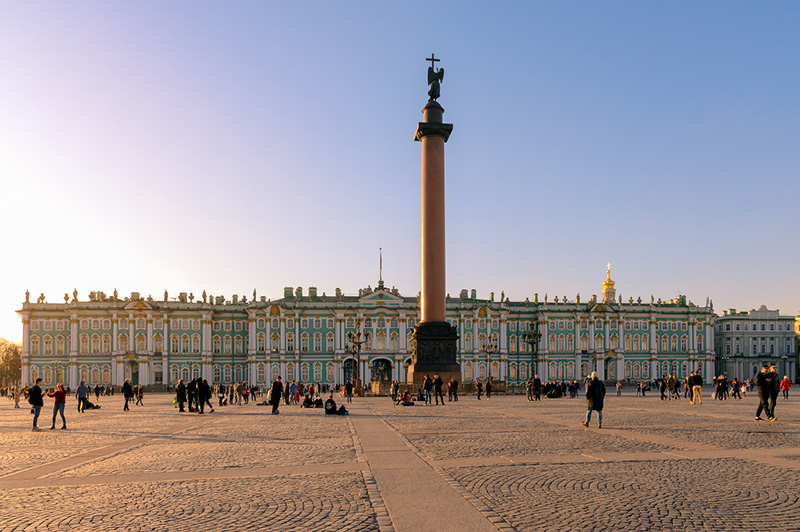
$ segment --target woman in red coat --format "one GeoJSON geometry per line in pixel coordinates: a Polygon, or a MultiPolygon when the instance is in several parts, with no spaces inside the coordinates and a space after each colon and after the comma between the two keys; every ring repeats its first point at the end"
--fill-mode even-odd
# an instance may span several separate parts
{"type": "Polygon", "coordinates": [[[779,389],[783,392],[784,399],[788,399],[788,392],[791,387],[791,383],[787,376],[784,376],[783,380],[780,383],[779,389]]]}
{"type": "Polygon", "coordinates": [[[55,390],[47,393],[47,397],[54,397],[54,406],[51,430],[55,429],[55,425],[57,414],[60,414],[63,424],[61,429],[67,429],[66,422],[64,414],[67,391],[62,384],[58,384],[55,390]]]}

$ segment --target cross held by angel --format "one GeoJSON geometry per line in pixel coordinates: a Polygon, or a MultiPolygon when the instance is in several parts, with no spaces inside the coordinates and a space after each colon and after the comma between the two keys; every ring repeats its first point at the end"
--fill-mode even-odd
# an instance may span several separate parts
{"type": "Polygon", "coordinates": [[[430,61],[431,65],[428,69],[428,73],[427,77],[430,88],[428,92],[429,98],[429,103],[434,101],[440,97],[440,86],[444,76],[444,68],[434,68],[435,62],[439,62],[441,60],[436,58],[433,52],[431,58],[426,58],[426,61],[430,61]]]}

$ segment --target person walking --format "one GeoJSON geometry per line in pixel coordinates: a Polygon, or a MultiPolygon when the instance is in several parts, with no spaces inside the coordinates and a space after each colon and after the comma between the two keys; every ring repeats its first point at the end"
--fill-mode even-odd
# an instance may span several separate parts
{"type": "Polygon", "coordinates": [[[476,388],[477,398],[479,401],[483,392],[483,384],[479,379],[476,384],[476,388]]]}
{"type": "Polygon", "coordinates": [[[32,431],[41,431],[37,424],[40,413],[43,406],[43,393],[40,385],[42,381],[41,377],[35,380],[35,384],[29,391],[28,398],[29,404],[31,404],[34,414],[32,431]]]}
{"type": "Polygon", "coordinates": [[[130,379],[125,379],[122,389],[123,394],[124,398],[124,411],[129,411],[129,402],[133,396],[133,389],[131,384],[130,379]]]}
{"type": "Polygon", "coordinates": [[[692,399],[689,404],[702,405],[702,391],[703,379],[699,371],[695,371],[690,379],[692,387],[692,399]]]}
{"type": "Polygon", "coordinates": [[[780,380],[777,371],[777,367],[775,364],[771,364],[767,375],[770,383],[770,399],[769,404],[771,417],[768,421],[776,421],[775,410],[778,395],[780,392],[780,380]]]}
{"type": "Polygon", "coordinates": [[[453,398],[454,402],[458,402],[458,390],[459,382],[457,379],[453,378],[452,382],[452,386],[453,398]]]}
{"type": "Polygon", "coordinates": [[[542,386],[541,381],[537,373],[534,376],[533,388],[535,401],[541,401],[541,390],[542,386]]]}
{"type": "Polygon", "coordinates": [[[349,380],[345,385],[346,402],[348,403],[352,403],[353,385],[353,384],[352,380],[349,380]]]}
{"type": "Polygon", "coordinates": [[[598,415],[598,430],[602,426],[604,398],[606,390],[603,382],[598,379],[596,372],[591,372],[591,378],[587,384],[585,395],[587,399],[587,408],[586,419],[583,423],[584,428],[588,426],[591,419],[592,411],[597,411],[598,415]]]}
{"type": "Polygon", "coordinates": [[[81,380],[79,385],[76,390],[76,397],[78,401],[77,408],[78,413],[82,413],[85,411],[85,407],[88,400],[89,388],[85,385],[85,381],[81,380]]]}
{"type": "Polygon", "coordinates": [[[487,400],[490,400],[491,394],[493,387],[492,381],[491,378],[488,378],[485,385],[486,397],[487,400]]]}
{"type": "Polygon", "coordinates": [[[283,390],[283,386],[281,382],[281,377],[277,376],[275,381],[273,382],[271,390],[271,396],[272,414],[274,415],[279,414],[279,407],[282,394],[283,390]]]}
{"type": "Polygon", "coordinates": [[[59,383],[55,390],[46,394],[49,397],[54,398],[54,405],[51,430],[55,429],[56,418],[59,413],[62,420],[62,425],[61,429],[67,429],[64,412],[67,392],[63,385],[59,383]]]}
{"type": "Polygon", "coordinates": [[[424,396],[425,405],[432,405],[432,399],[433,381],[429,375],[425,375],[423,384],[424,396]]]}
{"type": "Polygon", "coordinates": [[[616,386],[616,393],[617,397],[621,397],[622,393],[622,388],[623,386],[621,381],[617,381],[616,386]]]}
{"type": "Polygon", "coordinates": [[[20,408],[19,404],[20,400],[20,393],[19,388],[20,387],[16,386],[13,389],[12,393],[13,395],[13,399],[15,404],[14,408],[16,408],[16,409],[20,408]]]}
{"type": "Polygon", "coordinates": [[[791,383],[786,374],[780,383],[780,390],[782,391],[784,399],[788,399],[788,393],[791,388],[791,383]]]}
{"type": "Polygon", "coordinates": [[[443,381],[439,375],[435,373],[433,383],[434,390],[434,394],[436,401],[436,405],[439,406],[439,401],[441,398],[441,405],[444,406],[444,401],[442,391],[443,381]]]}
{"type": "Polygon", "coordinates": [[[767,419],[771,421],[772,417],[769,407],[769,400],[771,391],[771,387],[768,378],[768,368],[764,366],[756,377],[756,385],[759,401],[759,405],[756,412],[755,421],[764,421],[761,417],[760,418],[762,411],[766,412],[767,419]]]}
{"type": "Polygon", "coordinates": [[[187,391],[186,386],[183,379],[179,379],[178,383],[176,387],[176,399],[179,408],[179,412],[185,412],[185,405],[187,398],[187,391]]]}
{"type": "Polygon", "coordinates": [[[144,392],[143,385],[139,385],[137,388],[136,393],[136,403],[134,404],[138,405],[143,406],[143,398],[144,392]]]}

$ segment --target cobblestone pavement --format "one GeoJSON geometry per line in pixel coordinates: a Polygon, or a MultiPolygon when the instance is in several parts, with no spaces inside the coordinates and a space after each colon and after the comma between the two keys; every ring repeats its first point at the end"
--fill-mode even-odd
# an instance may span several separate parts
{"type": "Polygon", "coordinates": [[[267,407],[252,404],[219,408],[212,414],[177,413],[168,394],[149,394],[144,405],[123,413],[120,397],[101,399],[102,409],[78,415],[68,402],[66,430],[49,430],[51,409],[43,409],[40,433],[30,432],[30,411],[0,399],[0,532],[50,530],[201,530],[205,532],[249,528],[261,530],[409,530],[409,513],[440,530],[459,530],[459,515],[449,515],[457,499],[494,530],[750,530],[789,529],[800,520],[800,399],[779,400],[776,423],[753,421],[757,400],[754,395],[739,401],[706,401],[700,406],[684,401],[659,401],[658,396],[607,398],[603,428],[584,428],[585,402],[578,398],[529,402],[522,396],[497,396],[488,401],[467,397],[441,407],[396,407],[386,398],[356,398],[349,417],[323,416],[321,411],[282,406],[280,416],[269,416],[267,407]],[[442,485],[424,508],[407,506],[393,481],[398,470],[413,478],[413,467],[425,467],[442,485]],[[393,435],[381,461],[374,458],[382,435],[393,435]],[[385,454],[405,452],[420,458],[395,464],[385,454]],[[366,455],[361,441],[369,442],[366,455]]]}

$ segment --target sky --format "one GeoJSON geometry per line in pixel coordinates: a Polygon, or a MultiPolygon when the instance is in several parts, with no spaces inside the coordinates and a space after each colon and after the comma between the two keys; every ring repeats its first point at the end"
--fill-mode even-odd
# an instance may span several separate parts
{"type": "Polygon", "coordinates": [[[669,299],[681,294],[700,305],[710,296],[716,311],[768,307],[792,316],[800,312],[798,205],[800,185],[800,3],[716,1],[636,2],[183,2],[4,2],[0,27],[0,337],[21,340],[20,308],[26,290],[58,303],[76,288],[82,301],[93,291],[177,296],[179,292],[280,297],[287,286],[351,293],[378,282],[381,247],[385,283],[412,297],[419,291],[421,146],[412,137],[427,97],[425,58],[435,53],[446,72],[439,99],[454,130],[446,146],[447,291],[455,297],[462,287],[522,300],[535,294],[585,299],[601,292],[609,261],[619,296],[669,299]]]}

